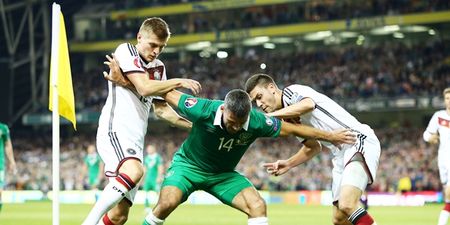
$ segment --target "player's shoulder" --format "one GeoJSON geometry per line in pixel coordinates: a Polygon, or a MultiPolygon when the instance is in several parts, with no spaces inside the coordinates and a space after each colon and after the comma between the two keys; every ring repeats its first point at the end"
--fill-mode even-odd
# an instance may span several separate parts
{"type": "Polygon", "coordinates": [[[5,124],[0,122],[0,129],[5,130],[9,130],[8,126],[5,124]]]}
{"type": "Polygon", "coordinates": [[[440,110],[439,110],[434,113],[434,115],[441,117],[443,117],[450,118],[450,115],[448,115],[447,111],[444,109],[440,110]]]}
{"type": "Polygon", "coordinates": [[[138,52],[136,48],[133,44],[126,42],[125,43],[121,43],[116,49],[115,55],[116,54],[125,54],[133,56],[138,56],[138,52]]]}

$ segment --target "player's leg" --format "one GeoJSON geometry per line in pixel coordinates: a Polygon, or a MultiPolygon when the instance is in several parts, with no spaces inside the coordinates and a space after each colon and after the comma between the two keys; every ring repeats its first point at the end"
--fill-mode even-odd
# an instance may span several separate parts
{"type": "Polygon", "coordinates": [[[157,203],[151,212],[147,214],[144,220],[143,225],[162,225],[164,221],[181,203],[185,201],[190,194],[195,190],[194,186],[194,182],[200,177],[196,172],[182,164],[180,166],[178,162],[174,162],[168,170],[162,185],[162,188],[159,194],[159,198],[157,203]]]}
{"type": "Polygon", "coordinates": [[[248,187],[244,189],[236,195],[232,202],[232,207],[233,207],[247,214],[248,216],[248,225],[268,225],[267,211],[267,207],[265,202],[256,189],[252,186],[253,187],[248,187]]]}
{"type": "Polygon", "coordinates": [[[127,199],[123,198],[122,200],[106,213],[104,214],[102,218],[97,225],[121,225],[125,223],[127,221],[128,217],[129,210],[131,206],[131,202],[127,199]]]}
{"type": "Polygon", "coordinates": [[[145,193],[145,197],[144,206],[147,212],[150,208],[150,191],[154,189],[152,186],[152,184],[150,180],[149,182],[149,177],[146,177],[144,181],[143,189],[145,193]]]}
{"type": "Polygon", "coordinates": [[[441,158],[443,157],[439,157],[438,161],[441,181],[444,185],[443,187],[444,197],[445,204],[443,209],[441,211],[439,216],[438,225],[445,225],[447,224],[450,213],[450,186],[448,182],[450,179],[450,174],[445,162],[443,161],[446,161],[441,158]]]}
{"type": "Polygon", "coordinates": [[[228,173],[220,173],[208,178],[208,182],[211,184],[209,188],[204,190],[215,196],[224,203],[245,213],[248,215],[248,225],[268,225],[267,210],[265,202],[253,185],[247,178],[236,172],[230,172],[228,173]]]}
{"type": "Polygon", "coordinates": [[[359,206],[359,200],[361,196],[363,191],[366,187],[369,178],[367,173],[364,168],[364,161],[352,161],[348,163],[343,172],[342,177],[340,188],[339,198],[338,205],[338,211],[341,213],[336,213],[333,220],[337,224],[342,224],[342,215],[345,215],[352,224],[357,225],[367,225],[374,224],[373,218],[369,215],[365,209],[359,206]]]}
{"type": "MultiPolygon", "coordinates": [[[[127,160],[123,161],[118,171],[118,176],[110,178],[108,185],[107,184],[96,203],[86,219],[83,224],[86,225],[92,224],[96,224],[105,213],[114,206],[126,196],[128,192],[135,188],[137,183],[139,182],[143,174],[143,167],[141,161],[132,157],[127,160]]],[[[126,211],[119,214],[110,214],[111,221],[122,221],[123,218],[127,218],[128,209],[126,211]]],[[[127,199],[132,202],[134,200],[134,196],[133,199],[127,199]]]]}
{"type": "Polygon", "coordinates": [[[0,170],[0,211],[1,213],[3,204],[2,199],[2,193],[4,188],[5,182],[5,172],[4,170],[0,170]]]}
{"type": "Polygon", "coordinates": [[[364,209],[367,210],[368,210],[369,207],[368,202],[368,195],[366,191],[364,191],[360,199],[361,204],[362,204],[364,209]]]}

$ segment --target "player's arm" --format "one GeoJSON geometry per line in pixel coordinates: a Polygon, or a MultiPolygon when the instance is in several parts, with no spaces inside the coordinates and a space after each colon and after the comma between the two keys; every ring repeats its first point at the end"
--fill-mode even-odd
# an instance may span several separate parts
{"type": "Polygon", "coordinates": [[[303,99],[296,103],[276,111],[266,114],[269,116],[273,116],[282,119],[290,118],[294,117],[298,117],[302,115],[312,111],[315,107],[315,102],[310,98],[303,98],[303,99]]]}
{"type": "Polygon", "coordinates": [[[173,110],[173,108],[169,106],[167,102],[159,100],[154,100],[154,111],[155,115],[164,120],[177,127],[189,130],[192,128],[192,123],[188,120],[182,117],[177,113],[173,110]]]}
{"type": "Polygon", "coordinates": [[[181,92],[176,90],[173,90],[163,95],[162,96],[166,102],[172,106],[172,107],[177,108],[178,108],[178,104],[180,100],[181,97],[184,93],[181,92]]]}
{"type": "Polygon", "coordinates": [[[334,145],[347,144],[354,144],[356,140],[356,135],[348,129],[341,129],[330,132],[322,130],[316,129],[316,128],[300,124],[295,125],[285,121],[281,121],[281,128],[279,136],[286,136],[293,135],[307,139],[321,140],[333,143],[334,145]]]}
{"type": "Polygon", "coordinates": [[[16,172],[16,163],[14,158],[13,149],[12,143],[10,138],[8,138],[5,143],[5,153],[9,161],[9,166],[10,170],[14,173],[16,172]]]}
{"type": "Polygon", "coordinates": [[[438,128],[439,124],[438,121],[438,117],[436,113],[435,113],[430,120],[426,129],[423,134],[423,140],[431,144],[437,144],[439,141],[439,137],[438,128]]]}
{"type": "Polygon", "coordinates": [[[316,140],[306,140],[303,145],[296,154],[285,160],[277,160],[276,162],[268,163],[264,163],[263,165],[267,170],[271,174],[276,176],[284,174],[292,168],[297,166],[311,159],[321,151],[321,143],[316,140]]]}
{"type": "Polygon", "coordinates": [[[141,71],[132,71],[125,73],[126,77],[123,74],[119,66],[118,60],[116,59],[114,53],[113,56],[114,57],[106,56],[108,61],[103,62],[110,67],[110,73],[103,72],[104,77],[112,82],[125,87],[129,88],[134,89],[142,96],[159,96],[177,88],[185,88],[190,89],[196,96],[201,90],[201,86],[199,82],[191,79],[183,79],[179,78],[171,79],[164,81],[154,80],[148,79],[145,72],[141,71]]]}

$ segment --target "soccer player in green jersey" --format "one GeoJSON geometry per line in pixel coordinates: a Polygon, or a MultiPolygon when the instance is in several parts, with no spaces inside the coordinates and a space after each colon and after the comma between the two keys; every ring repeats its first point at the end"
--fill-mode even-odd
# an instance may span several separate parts
{"type": "MultiPolygon", "coordinates": [[[[265,116],[262,112],[252,109],[250,97],[245,91],[236,89],[229,92],[226,96],[224,101],[218,100],[212,100],[194,97],[174,90],[162,95],[166,102],[179,109],[180,113],[192,122],[192,128],[187,139],[183,143],[179,150],[175,153],[171,166],[166,173],[158,201],[152,212],[147,215],[143,223],[145,225],[161,225],[171,212],[187,199],[190,194],[197,190],[202,190],[211,194],[224,203],[243,212],[248,215],[248,225],[268,225],[265,202],[251,182],[241,174],[235,171],[235,167],[251,144],[259,137],[273,137],[293,135],[313,139],[326,140],[338,145],[342,143],[353,144],[356,139],[354,134],[348,130],[343,130],[328,132],[302,125],[296,125],[271,117],[265,116]]],[[[109,58],[110,74],[104,74],[105,78],[120,85],[130,87],[129,82],[122,76],[115,60],[109,58]]],[[[317,148],[321,145],[313,147],[317,148]]]]}
{"type": "Polygon", "coordinates": [[[87,153],[84,158],[83,176],[81,177],[86,178],[87,176],[88,181],[89,189],[93,190],[97,190],[99,185],[102,178],[102,172],[103,164],[100,157],[97,153],[96,151],[96,147],[92,144],[90,144],[87,148],[87,153]]]}
{"type": "Polygon", "coordinates": [[[147,154],[144,159],[145,179],[144,178],[143,188],[146,194],[145,203],[145,207],[147,212],[151,211],[150,206],[150,198],[149,191],[159,192],[160,187],[159,186],[162,180],[164,171],[163,162],[162,157],[158,154],[154,145],[149,144],[146,148],[147,154]]]}
{"type": "Polygon", "coordinates": [[[0,212],[2,208],[2,200],[1,196],[5,185],[5,154],[9,161],[9,169],[14,173],[16,173],[16,165],[14,157],[12,143],[10,138],[10,134],[8,126],[5,124],[0,122],[0,212]]]}

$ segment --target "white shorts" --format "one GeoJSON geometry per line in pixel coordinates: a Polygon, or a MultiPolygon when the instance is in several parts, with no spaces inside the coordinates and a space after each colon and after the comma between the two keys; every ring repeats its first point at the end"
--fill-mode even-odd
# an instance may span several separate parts
{"type": "Polygon", "coordinates": [[[448,154],[438,154],[438,165],[441,183],[444,185],[450,185],[449,180],[450,182],[450,162],[448,154]]]}
{"type": "MultiPolygon", "coordinates": [[[[372,184],[375,180],[376,176],[376,171],[378,167],[381,150],[380,143],[373,131],[371,132],[365,132],[365,134],[358,134],[357,138],[357,142],[353,145],[345,145],[348,147],[342,149],[335,155],[332,161],[333,165],[332,175],[333,175],[332,187],[333,201],[337,201],[339,199],[341,186],[342,176],[345,167],[351,160],[353,156],[357,153],[361,153],[363,157],[363,167],[368,177],[368,184],[372,184]]],[[[355,183],[356,188],[361,186],[355,183]]]]}
{"type": "MultiPolygon", "coordinates": [[[[97,132],[97,150],[100,156],[104,163],[104,169],[106,177],[115,178],[118,174],[118,170],[123,162],[124,162],[128,159],[138,159],[142,164],[143,160],[143,143],[139,145],[138,143],[132,143],[124,136],[117,132],[97,132]]],[[[138,188],[137,184],[136,187],[131,190],[127,193],[125,197],[133,203],[138,188]]]]}

